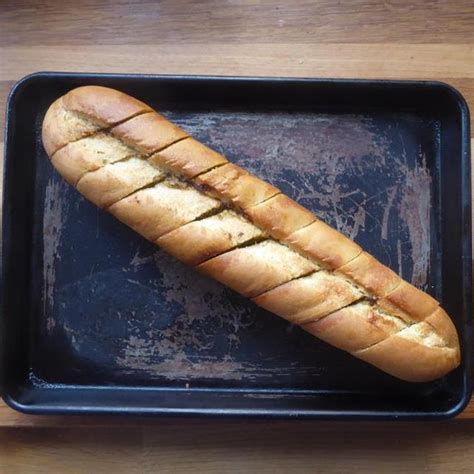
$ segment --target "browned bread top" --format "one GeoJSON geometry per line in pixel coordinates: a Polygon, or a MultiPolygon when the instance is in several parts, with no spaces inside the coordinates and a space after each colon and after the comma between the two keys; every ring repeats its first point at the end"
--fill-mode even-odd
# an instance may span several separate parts
{"type": "Polygon", "coordinates": [[[73,90],[53,103],[45,117],[43,125],[43,141],[53,164],[64,178],[89,199],[173,255],[256,302],[263,307],[296,324],[325,341],[402,379],[413,381],[425,381],[440,377],[460,364],[460,350],[456,331],[449,317],[432,297],[411,285],[363,250],[355,243],[320,220],[312,213],[269,184],[228,161],[225,157],[190,137],[187,133],[139,101],[117,91],[95,86],[87,86],[73,90]]]}
{"type": "Polygon", "coordinates": [[[86,136],[91,135],[104,128],[110,127],[123,121],[152,110],[149,106],[121,92],[112,89],[96,86],[85,86],[74,89],[54,102],[48,111],[43,124],[43,143],[47,152],[50,156],[62,146],[86,136]]]}

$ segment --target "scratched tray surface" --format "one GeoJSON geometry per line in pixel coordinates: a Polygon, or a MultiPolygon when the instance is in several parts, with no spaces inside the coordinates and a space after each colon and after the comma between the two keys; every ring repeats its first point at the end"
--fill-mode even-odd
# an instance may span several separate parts
{"type": "MultiPolygon", "coordinates": [[[[30,285],[26,295],[30,325],[27,364],[27,383],[34,389],[74,387],[121,387],[131,395],[141,388],[162,389],[227,391],[227,396],[238,398],[213,408],[239,407],[238,393],[250,397],[272,391],[282,398],[287,394],[311,397],[307,401],[287,402],[285,409],[303,407],[313,410],[332,404],[320,397],[341,396],[345,401],[340,410],[424,412],[448,409],[463,396],[463,376],[459,373],[429,384],[412,384],[401,382],[312,337],[299,328],[255,306],[252,302],[178,262],[82,197],[54,171],[42,147],[40,137],[41,121],[49,102],[73,85],[67,78],[38,100],[31,143],[34,162],[31,178],[32,214],[26,227],[31,228],[30,285]],[[343,397],[360,397],[354,405],[343,397]]],[[[182,96],[172,87],[165,101],[159,87],[141,89],[139,80],[115,83],[100,79],[113,86],[127,85],[126,90],[146,101],[199,140],[222,153],[231,160],[273,184],[357,242],[408,280],[439,298],[443,297],[443,254],[439,202],[442,114],[417,110],[348,108],[336,103],[318,107],[305,105],[304,100],[270,105],[271,99],[237,100],[231,94],[215,98],[207,89],[207,101],[190,100],[184,83],[182,96]]],[[[101,392],[94,392],[92,404],[106,412],[108,402],[101,402],[101,392]]],[[[465,326],[461,314],[456,314],[458,328],[465,326]]],[[[140,406],[139,398],[131,404],[130,413],[140,406]]],[[[193,407],[210,406],[204,399],[193,407]]],[[[76,398],[68,408],[78,409],[76,398]]],[[[56,401],[63,407],[69,402],[56,401]]]]}
{"type": "MultiPolygon", "coordinates": [[[[47,159],[40,159],[37,166],[35,203],[40,206],[35,234],[42,237],[37,247],[36,279],[44,282],[38,299],[42,304],[33,373],[50,382],[112,383],[185,382],[191,385],[234,384],[262,387],[301,387],[307,389],[348,385],[340,376],[349,369],[360,375],[360,387],[372,385],[365,366],[317,341],[299,329],[267,312],[214,281],[203,277],[147,242],[83,198],[52,169],[47,159]]],[[[165,115],[203,142],[227,155],[230,160],[263,177],[365,247],[409,280],[424,288],[437,286],[436,275],[429,270],[437,264],[429,249],[437,250],[436,222],[431,220],[432,178],[428,163],[435,155],[436,123],[408,115],[371,116],[280,112],[237,112],[230,109],[217,112],[178,113],[163,111],[165,115]]]]}

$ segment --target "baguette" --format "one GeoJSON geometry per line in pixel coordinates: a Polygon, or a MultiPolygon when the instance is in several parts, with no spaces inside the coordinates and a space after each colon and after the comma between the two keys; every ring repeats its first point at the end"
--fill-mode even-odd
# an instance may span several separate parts
{"type": "Polygon", "coordinates": [[[43,143],[52,163],[65,179],[87,198],[177,258],[253,300],[257,304],[295,324],[317,337],[394,376],[407,381],[422,382],[442,377],[460,364],[460,350],[457,332],[450,318],[432,297],[411,285],[363,250],[354,242],[330,227],[272,185],[254,176],[196,140],[143,103],[116,90],[95,86],[86,86],[72,90],[51,105],[43,121],[43,143]]]}

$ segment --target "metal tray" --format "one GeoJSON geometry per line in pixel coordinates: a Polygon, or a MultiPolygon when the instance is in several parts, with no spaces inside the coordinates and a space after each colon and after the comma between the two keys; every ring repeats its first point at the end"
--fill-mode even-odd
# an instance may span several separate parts
{"type": "Polygon", "coordinates": [[[442,83],[421,82],[156,76],[41,73],[26,77],[15,86],[8,100],[3,210],[2,369],[3,398],[10,406],[26,413],[102,413],[231,415],[352,418],[442,418],[457,415],[470,398],[471,268],[471,218],[468,108],[456,90],[442,83]],[[316,339],[172,259],[113,218],[86,201],[53,170],[40,142],[42,115],[53,100],[75,86],[96,83],[116,88],[144,100],[214,149],[272,183],[355,240],[405,278],[437,297],[454,319],[462,340],[463,366],[439,381],[423,384],[403,383],[316,339]]]}

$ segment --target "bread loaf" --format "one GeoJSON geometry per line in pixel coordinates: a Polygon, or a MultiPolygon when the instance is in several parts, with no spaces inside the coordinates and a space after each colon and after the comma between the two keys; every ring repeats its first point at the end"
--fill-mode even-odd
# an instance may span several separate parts
{"type": "Polygon", "coordinates": [[[177,258],[253,300],[258,305],[296,324],[317,337],[400,379],[416,382],[428,381],[441,377],[460,364],[460,351],[457,333],[450,318],[433,298],[405,281],[349,239],[327,225],[272,185],[254,176],[194,139],[143,103],[118,91],[102,87],[88,86],[74,89],[51,105],[43,121],[43,143],[52,163],[65,179],[87,198],[177,258]]]}

